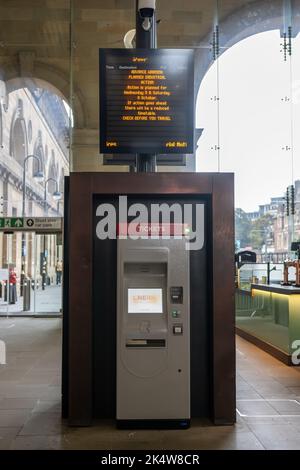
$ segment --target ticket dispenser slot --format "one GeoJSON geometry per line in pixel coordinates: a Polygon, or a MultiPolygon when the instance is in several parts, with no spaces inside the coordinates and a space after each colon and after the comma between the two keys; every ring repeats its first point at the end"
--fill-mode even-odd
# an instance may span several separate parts
{"type": "Polygon", "coordinates": [[[183,240],[129,240],[118,240],[117,341],[117,419],[119,425],[159,421],[178,422],[180,427],[185,427],[190,417],[190,400],[189,327],[189,260],[183,240]],[[172,299],[172,292],[176,291],[179,297],[172,299]],[[174,303],[177,311],[181,313],[174,317],[174,303]]]}

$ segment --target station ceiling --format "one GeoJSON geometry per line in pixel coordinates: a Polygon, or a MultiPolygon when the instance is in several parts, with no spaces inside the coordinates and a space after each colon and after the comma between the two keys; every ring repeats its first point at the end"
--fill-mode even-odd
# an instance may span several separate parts
{"type": "MultiPolygon", "coordinates": [[[[0,55],[9,55],[17,52],[20,48],[34,50],[38,56],[48,56],[57,61],[69,52],[69,25],[72,18],[74,39],[78,47],[89,49],[95,45],[99,47],[123,47],[123,40],[124,34],[135,26],[134,0],[73,0],[73,9],[70,13],[70,0],[0,0],[0,55]]],[[[207,42],[216,14],[215,2],[211,0],[157,0],[158,38],[159,47],[189,47],[201,45],[202,41],[207,42]]],[[[254,1],[244,0],[219,0],[218,5],[219,22],[234,11],[254,1]]]]}

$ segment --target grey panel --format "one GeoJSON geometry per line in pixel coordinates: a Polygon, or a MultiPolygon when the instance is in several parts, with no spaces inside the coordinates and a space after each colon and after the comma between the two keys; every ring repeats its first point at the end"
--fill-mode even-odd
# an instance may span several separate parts
{"type": "Polygon", "coordinates": [[[185,250],[185,239],[177,240],[173,238],[169,240],[118,240],[117,331],[117,420],[145,420],[190,419],[190,365],[189,284],[189,252],[185,250]],[[172,303],[171,287],[182,288],[182,303],[172,303]],[[151,302],[144,307],[138,302],[139,298],[151,302]],[[162,294],[160,309],[160,289],[162,294]],[[140,293],[145,292],[145,297],[140,293]],[[137,304],[132,305],[137,299],[137,304]]]}

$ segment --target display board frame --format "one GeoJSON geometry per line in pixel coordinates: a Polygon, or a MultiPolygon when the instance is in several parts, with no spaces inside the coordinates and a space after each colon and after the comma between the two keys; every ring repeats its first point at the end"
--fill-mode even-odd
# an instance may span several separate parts
{"type": "MultiPolygon", "coordinates": [[[[100,99],[99,113],[100,129],[100,154],[135,154],[140,153],[150,154],[193,154],[195,149],[194,138],[194,130],[195,124],[194,107],[195,103],[194,94],[194,49],[189,49],[99,49],[99,67],[100,87],[99,91],[100,99]],[[164,125],[163,121],[147,122],[148,129],[152,126],[154,135],[144,128],[147,125],[143,123],[136,127],[135,139],[134,132],[131,144],[126,146],[118,144],[119,140],[115,137],[111,137],[107,130],[107,124],[113,113],[117,112],[121,114],[121,110],[113,111],[108,109],[109,106],[116,107],[115,103],[109,104],[110,100],[106,68],[109,61],[117,60],[119,56],[119,63],[125,59],[128,61],[136,57],[141,58],[145,57],[152,62],[162,60],[162,70],[167,70],[167,66],[164,65],[163,60],[172,64],[176,64],[176,58],[182,60],[186,67],[186,71],[180,73],[185,76],[185,80],[180,81],[178,77],[173,83],[178,82],[174,88],[170,89],[170,93],[175,92],[175,88],[181,87],[186,101],[184,109],[174,108],[178,99],[179,95],[175,96],[166,100],[170,105],[170,114],[175,115],[174,121],[178,122],[178,132],[182,132],[183,125],[186,128],[183,139],[179,134],[177,140],[173,134],[162,136],[162,130],[164,125]],[[139,137],[143,140],[143,144],[135,143],[139,137]],[[184,116],[179,124],[179,117],[183,112],[184,116]],[[140,133],[144,129],[144,134],[140,133]]],[[[123,133],[130,132],[130,128],[134,125],[133,121],[122,123],[118,127],[119,136],[123,133]]],[[[175,70],[166,71],[166,87],[170,83],[171,76],[175,74],[175,70]]]]}

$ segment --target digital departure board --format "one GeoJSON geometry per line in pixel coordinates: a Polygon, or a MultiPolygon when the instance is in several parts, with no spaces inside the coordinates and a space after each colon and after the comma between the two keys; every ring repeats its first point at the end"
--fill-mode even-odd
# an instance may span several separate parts
{"type": "Polygon", "coordinates": [[[145,153],[162,154],[175,153],[186,154],[194,152],[194,51],[189,49],[100,49],[100,153],[145,153]]]}

